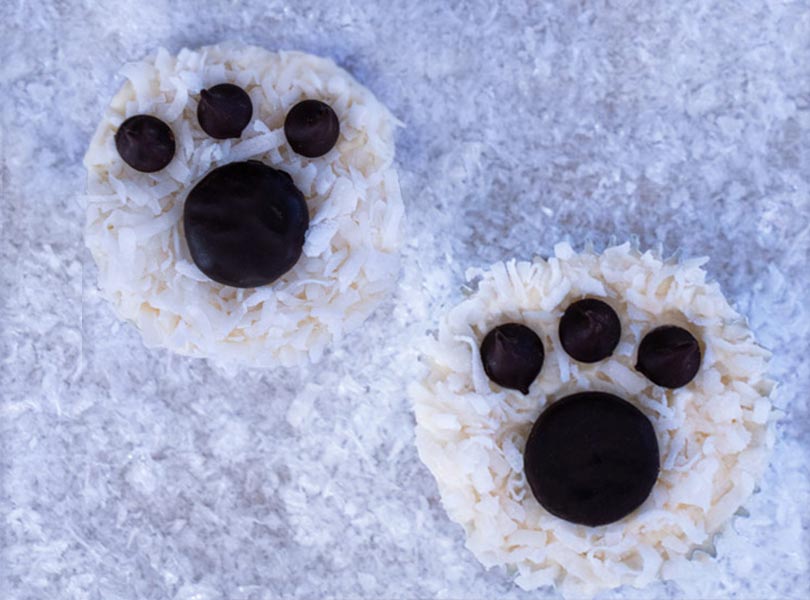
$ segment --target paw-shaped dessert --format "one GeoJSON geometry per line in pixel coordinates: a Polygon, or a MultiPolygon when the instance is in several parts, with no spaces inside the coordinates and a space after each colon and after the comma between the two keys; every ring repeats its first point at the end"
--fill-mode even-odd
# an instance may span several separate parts
{"type": "Polygon", "coordinates": [[[398,273],[403,209],[393,160],[395,120],[370,92],[331,61],[298,52],[272,53],[256,47],[225,45],[182,51],[175,57],[160,49],[154,57],[122,69],[128,81],[114,98],[84,157],[89,172],[86,241],[98,265],[101,289],[122,317],[134,322],[148,344],[224,362],[261,366],[317,360],[330,341],[359,326],[393,287],[398,273]]]}
{"type": "Polygon", "coordinates": [[[477,290],[442,319],[437,339],[428,341],[426,356],[429,373],[413,390],[419,455],[436,478],[448,516],[465,527],[469,548],[485,566],[503,565],[517,572],[517,583],[527,589],[556,584],[565,593],[590,593],[627,584],[641,587],[656,579],[676,579],[686,575],[693,551],[709,542],[749,496],[767,461],[771,382],[766,378],[767,352],[756,345],[743,319],[728,305],[717,285],[707,282],[699,260],[677,263],[633,250],[628,244],[607,249],[603,254],[577,253],[562,243],[548,261],[498,263],[488,271],[471,271],[469,276],[480,278],[477,290]]]}

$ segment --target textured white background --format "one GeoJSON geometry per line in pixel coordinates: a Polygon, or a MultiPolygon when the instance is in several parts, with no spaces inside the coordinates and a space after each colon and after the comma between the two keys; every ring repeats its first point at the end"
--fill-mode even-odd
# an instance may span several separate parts
{"type": "Polygon", "coordinates": [[[810,408],[810,311],[807,307],[810,278],[810,3],[805,1],[531,0],[371,4],[354,0],[259,2],[196,1],[122,2],[5,0],[0,3],[0,51],[2,183],[0,258],[0,596],[6,599],[247,600],[300,597],[405,598],[539,598],[552,592],[523,593],[501,571],[485,572],[464,548],[462,529],[446,520],[435,485],[415,453],[406,386],[418,370],[414,340],[434,325],[439,311],[460,298],[463,270],[499,259],[546,254],[562,238],[578,246],[636,237],[642,245],[712,256],[708,269],[774,354],[773,373],[782,383],[776,402],[785,411],[772,463],[748,511],[719,542],[720,557],[710,574],[685,588],[662,584],[602,596],[713,598],[806,598],[810,592],[810,408]],[[410,221],[401,289],[360,332],[350,336],[316,369],[226,374],[208,364],[146,349],[131,326],[120,324],[95,291],[96,270],[82,242],[83,153],[102,110],[120,84],[116,69],[164,44],[172,51],[226,39],[309,51],[333,57],[373,90],[407,126],[398,133],[398,160],[410,221]]]}

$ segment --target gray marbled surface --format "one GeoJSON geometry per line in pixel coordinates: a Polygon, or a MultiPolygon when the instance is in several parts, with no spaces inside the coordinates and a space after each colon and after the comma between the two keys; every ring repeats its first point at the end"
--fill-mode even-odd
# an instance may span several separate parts
{"type": "Polygon", "coordinates": [[[485,571],[464,548],[463,533],[442,511],[435,484],[416,456],[406,385],[418,369],[413,344],[460,295],[463,270],[504,258],[546,254],[562,238],[578,245],[636,238],[643,245],[711,257],[708,269],[773,354],[773,374],[781,383],[775,402],[784,413],[771,466],[747,509],[718,542],[718,561],[686,588],[668,584],[604,594],[602,598],[806,598],[810,593],[810,409],[810,313],[807,308],[810,276],[810,3],[773,0],[701,1],[637,0],[373,3],[350,0],[279,2],[183,1],[122,2],[10,0],[0,3],[0,96],[2,171],[0,272],[0,596],[10,600],[356,598],[534,598],[554,595],[550,590],[522,593],[502,570],[485,571]],[[82,243],[83,152],[106,103],[120,84],[118,67],[163,45],[172,51],[228,39],[330,55],[372,89],[406,125],[398,134],[398,161],[410,222],[401,287],[362,330],[348,337],[315,369],[225,373],[206,363],[144,348],[136,331],[118,321],[96,291],[96,269],[82,243]]]}

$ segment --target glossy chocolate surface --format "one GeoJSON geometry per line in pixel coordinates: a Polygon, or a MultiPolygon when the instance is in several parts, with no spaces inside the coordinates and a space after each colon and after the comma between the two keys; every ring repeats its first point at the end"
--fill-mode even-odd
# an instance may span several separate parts
{"type": "Polygon", "coordinates": [[[322,156],[334,147],[338,139],[340,132],[339,120],[333,109],[326,103],[316,100],[304,100],[293,107],[286,116],[284,127],[285,135],[289,144],[295,152],[305,157],[314,158],[322,156]]]}
{"type": "Polygon", "coordinates": [[[526,326],[515,323],[508,323],[492,329],[485,337],[480,348],[481,357],[486,374],[494,382],[503,387],[518,390],[528,395],[529,387],[541,370],[544,359],[544,351],[542,343],[536,333],[526,326]]]}
{"type": "Polygon", "coordinates": [[[165,122],[151,115],[136,115],[124,121],[117,131],[114,138],[117,151],[121,157],[129,166],[138,171],[148,173],[159,171],[167,166],[171,161],[175,153],[175,140],[172,130],[165,122]]]}
{"type": "Polygon", "coordinates": [[[241,87],[231,84],[220,84],[202,91],[197,111],[197,115],[200,126],[209,136],[218,139],[238,138],[251,119],[253,112],[252,103],[247,93],[241,87]]]}
{"type": "Polygon", "coordinates": [[[200,270],[214,281],[236,287],[256,287],[272,283],[293,267],[301,254],[309,222],[308,209],[303,195],[297,188],[288,174],[255,161],[229,163],[212,171],[192,189],[187,198],[184,210],[184,225],[185,235],[192,258],[200,270]]]}
{"type": "Polygon", "coordinates": [[[614,395],[602,392],[584,392],[571,395],[551,404],[536,421],[527,441],[524,453],[524,467],[529,485],[536,499],[549,512],[569,522],[592,526],[598,526],[618,521],[633,512],[645,501],[656,482],[659,470],[659,450],[656,435],[650,420],[632,404],[614,395]]]}
{"type": "Polygon", "coordinates": [[[606,358],[612,354],[619,341],[621,333],[621,323],[616,313],[606,302],[592,298],[587,298],[573,303],[566,310],[560,322],[559,329],[559,335],[563,348],[572,358],[585,363],[592,363],[606,358]]]}
{"type": "Polygon", "coordinates": [[[638,349],[636,369],[654,383],[660,386],[673,389],[687,385],[696,375],[699,369],[701,361],[701,352],[697,339],[690,333],[684,329],[676,326],[667,325],[656,328],[647,334],[643,339],[638,349]]]}

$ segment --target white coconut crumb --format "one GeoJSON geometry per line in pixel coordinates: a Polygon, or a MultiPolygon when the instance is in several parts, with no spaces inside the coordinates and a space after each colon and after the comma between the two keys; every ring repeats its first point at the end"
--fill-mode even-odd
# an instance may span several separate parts
{"type": "Polygon", "coordinates": [[[165,347],[178,353],[253,366],[288,365],[318,360],[330,341],[359,326],[394,286],[399,270],[398,250],[402,240],[403,208],[397,176],[393,168],[395,119],[372,94],[332,61],[299,52],[272,53],[257,47],[221,45],[181,51],[176,58],[161,48],[155,56],[121,69],[128,80],[113,100],[90,145],[84,161],[89,173],[85,240],[99,267],[99,285],[122,318],[132,321],[141,331],[147,345],[165,347]],[[192,262],[182,231],[182,205],[189,190],[213,168],[251,158],[289,173],[307,200],[311,222],[302,257],[291,271],[269,286],[241,291],[207,279],[192,262]],[[125,119],[139,113],[153,114],[167,122],[174,132],[178,149],[167,168],[151,174],[137,172],[121,161],[114,144],[114,132],[125,119]],[[341,135],[335,147],[323,157],[310,160],[291,151],[282,129],[287,112],[297,102],[310,98],[329,103],[340,119],[341,135]],[[253,118],[238,140],[215,140],[202,131],[195,116],[200,89],[225,82],[241,85],[253,99],[253,118]]]}
{"type": "Polygon", "coordinates": [[[655,580],[689,577],[688,563],[695,548],[708,543],[753,492],[755,482],[765,468],[773,434],[769,425],[771,381],[765,376],[769,354],[756,344],[742,317],[732,309],[715,283],[707,283],[702,261],[668,262],[651,252],[641,253],[626,244],[609,248],[600,255],[590,251],[576,253],[568,244],[559,244],[550,260],[498,263],[486,271],[468,270],[468,278],[481,277],[477,290],[442,318],[437,338],[427,341],[425,358],[429,371],[422,384],[412,386],[419,455],[436,478],[446,512],[467,532],[467,546],[486,567],[502,565],[515,572],[518,585],[528,590],[553,584],[565,595],[588,595],[623,585],[642,587],[655,580]],[[533,497],[523,473],[522,452],[533,423],[548,404],[568,394],[588,389],[615,393],[636,405],[654,423],[661,453],[661,472],[650,496],[638,510],[619,522],[594,528],[568,523],[547,513],[533,497]],[[492,384],[483,374],[478,347],[489,329],[508,321],[525,323],[541,337],[547,355],[542,369],[527,395],[492,384]],[[696,378],[682,389],[670,390],[656,386],[634,370],[636,351],[645,332],[663,324],[676,324],[689,330],[700,340],[704,358],[696,378]],[[615,309],[622,323],[622,337],[616,352],[606,360],[591,364],[575,363],[563,352],[558,337],[558,323],[567,305],[585,296],[602,298],[615,309]]]}

